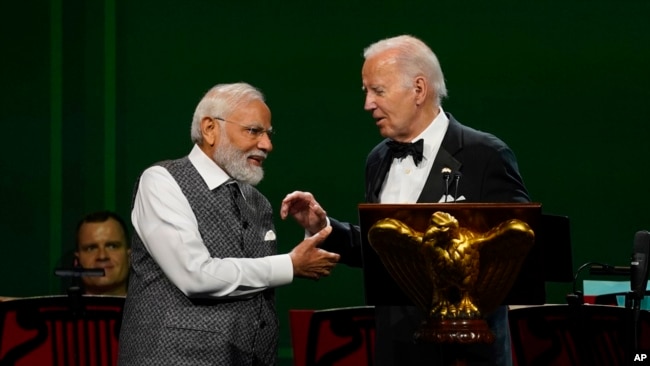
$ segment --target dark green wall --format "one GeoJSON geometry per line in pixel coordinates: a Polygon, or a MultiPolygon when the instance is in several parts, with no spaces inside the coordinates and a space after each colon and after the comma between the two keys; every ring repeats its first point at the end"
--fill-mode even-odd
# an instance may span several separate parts
{"type": "MultiPolygon", "coordinates": [[[[534,201],[543,203],[546,212],[571,216],[575,266],[590,260],[627,265],[635,231],[650,228],[650,190],[648,186],[650,101],[650,2],[644,1],[415,1],[241,2],[160,0],[152,1],[32,0],[0,4],[0,35],[2,42],[2,153],[2,224],[5,248],[0,258],[0,296],[29,296],[59,292],[59,282],[50,273],[71,246],[75,221],[85,212],[107,206],[128,217],[131,192],[138,173],[154,161],[182,156],[190,150],[189,127],[194,107],[204,92],[215,83],[246,81],[265,91],[278,135],[260,189],[278,209],[282,197],[293,190],[311,190],[333,217],[355,221],[357,204],[363,200],[363,167],[367,151],[381,139],[370,117],[364,112],[360,81],[363,47],[381,38],[408,32],[421,38],[439,55],[451,95],[442,106],[463,123],[500,135],[516,152],[524,179],[534,201]]],[[[283,355],[289,342],[287,311],[291,308],[323,308],[362,304],[361,272],[340,266],[331,277],[316,283],[298,279],[292,285],[278,290],[278,308],[281,316],[283,355]]],[[[288,252],[303,236],[295,223],[277,220],[281,252],[288,252]]],[[[570,288],[566,283],[549,285],[549,302],[561,302],[570,288]]]]}

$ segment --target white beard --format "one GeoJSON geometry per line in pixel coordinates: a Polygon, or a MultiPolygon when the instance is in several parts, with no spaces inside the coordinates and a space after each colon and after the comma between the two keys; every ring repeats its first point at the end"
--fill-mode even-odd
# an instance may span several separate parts
{"type": "Polygon", "coordinates": [[[241,151],[234,147],[225,133],[222,133],[216,150],[213,157],[216,163],[230,175],[235,180],[250,184],[254,186],[258,184],[262,179],[264,174],[262,167],[249,164],[246,158],[251,154],[262,156],[266,157],[266,153],[260,150],[256,150],[245,152],[241,151]]]}

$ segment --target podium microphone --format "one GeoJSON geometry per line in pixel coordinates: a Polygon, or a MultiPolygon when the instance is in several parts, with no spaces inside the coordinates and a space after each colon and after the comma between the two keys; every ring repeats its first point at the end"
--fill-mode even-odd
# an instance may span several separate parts
{"type": "Polygon", "coordinates": [[[445,184],[444,203],[447,203],[448,198],[449,194],[449,186],[451,173],[451,169],[447,167],[444,167],[441,171],[445,184]]]}
{"type": "Polygon", "coordinates": [[[459,172],[455,172],[454,175],[454,200],[455,202],[458,198],[458,194],[459,182],[462,174],[459,172]]]}
{"type": "Polygon", "coordinates": [[[638,231],[635,235],[633,251],[630,268],[630,281],[632,294],[637,301],[638,304],[645,294],[648,281],[648,262],[650,255],[650,232],[646,231],[638,231]]]}

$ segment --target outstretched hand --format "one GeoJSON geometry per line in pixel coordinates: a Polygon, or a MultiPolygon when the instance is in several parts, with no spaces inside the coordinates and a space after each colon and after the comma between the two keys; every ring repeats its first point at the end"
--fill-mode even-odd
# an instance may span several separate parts
{"type": "Polygon", "coordinates": [[[280,215],[283,220],[290,215],[304,228],[312,235],[323,229],[327,224],[327,213],[315,199],[313,195],[308,192],[294,191],[286,196],[281,203],[280,215]]]}
{"type": "Polygon", "coordinates": [[[340,258],[339,254],[329,252],[319,248],[319,246],[331,232],[331,226],[327,226],[322,230],[298,244],[289,254],[292,260],[294,271],[294,277],[308,278],[317,280],[322,277],[329,276],[332,270],[340,258]]]}

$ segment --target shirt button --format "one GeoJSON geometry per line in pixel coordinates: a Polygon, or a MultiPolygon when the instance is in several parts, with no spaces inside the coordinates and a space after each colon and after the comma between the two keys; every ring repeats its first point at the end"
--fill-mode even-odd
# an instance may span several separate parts
{"type": "Polygon", "coordinates": [[[407,174],[407,175],[411,173],[411,169],[405,169],[405,174],[407,174]]]}

